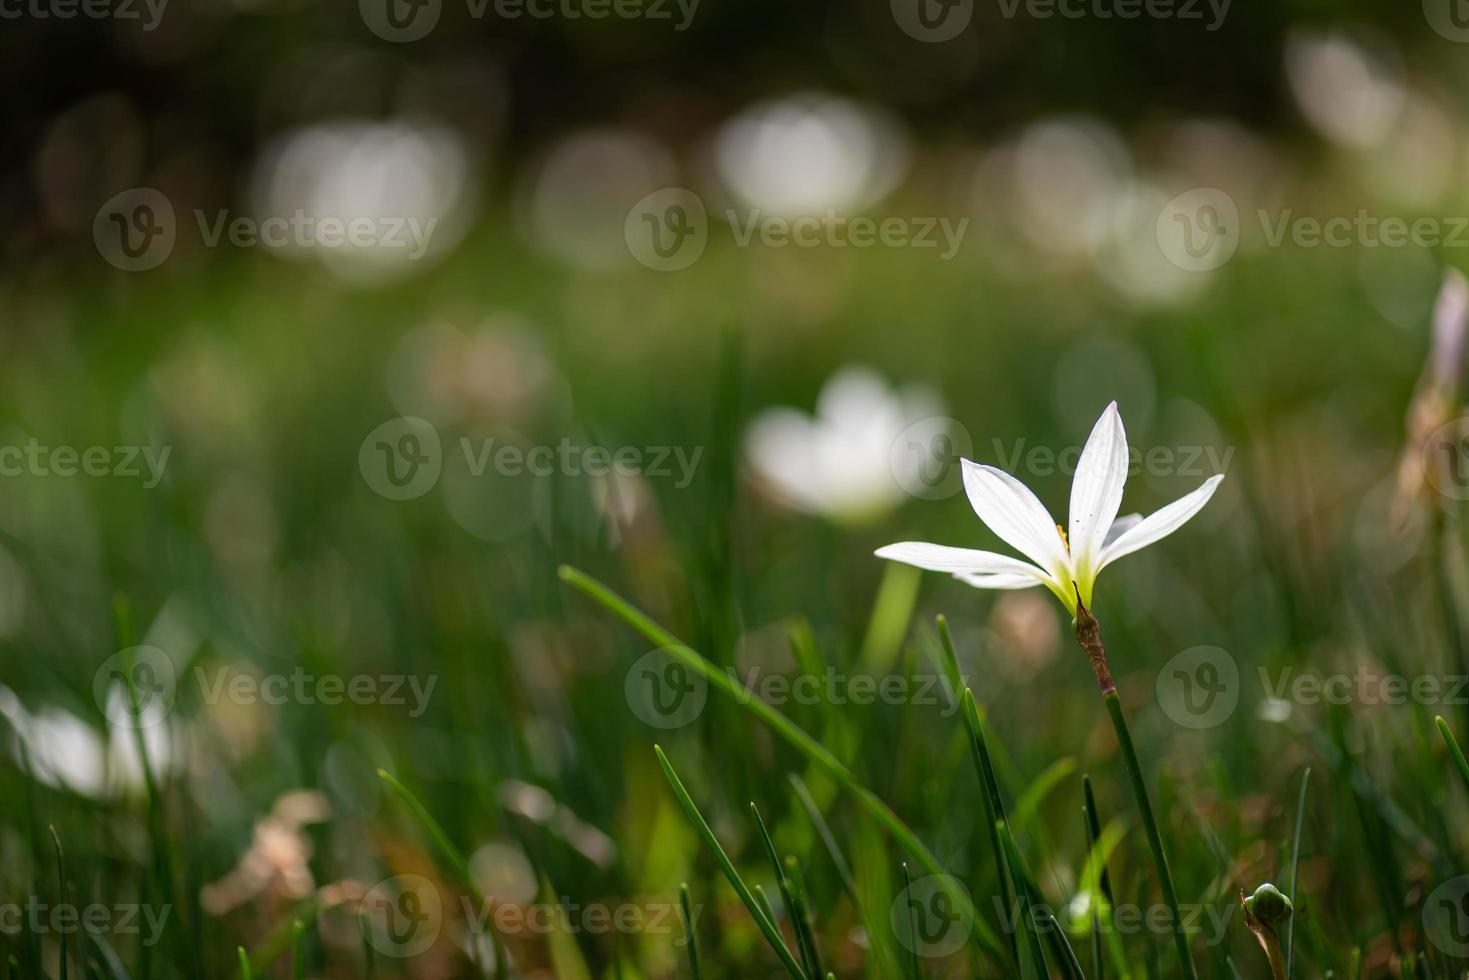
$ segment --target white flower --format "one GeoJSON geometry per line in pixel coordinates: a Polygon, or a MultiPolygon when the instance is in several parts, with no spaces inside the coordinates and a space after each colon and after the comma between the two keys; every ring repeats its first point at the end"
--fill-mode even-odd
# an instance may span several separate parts
{"type": "Polygon", "coordinates": [[[846,522],[859,522],[880,515],[905,499],[905,486],[917,484],[924,460],[909,453],[894,454],[893,448],[906,428],[921,420],[935,418],[943,412],[938,400],[925,389],[914,387],[894,392],[878,374],[865,367],[846,367],[827,380],[818,399],[814,417],[786,407],[767,411],[753,421],[746,435],[746,454],[760,481],[780,500],[795,508],[846,522]]]}
{"type": "Polygon", "coordinates": [[[1096,575],[1112,561],[1152,544],[1176,530],[1201,509],[1214,492],[1223,475],[1213,476],[1196,490],[1144,518],[1136,514],[1117,518],[1129,464],[1126,436],[1116,403],[1112,402],[1095,425],[1077,463],[1070,498],[1069,534],[1054,522],[1037,497],[1016,478],[996,468],[963,459],[963,481],[969,500],[981,520],[1002,540],[1029,558],[1029,562],[995,553],[919,542],[898,543],[879,549],[875,555],[930,570],[947,572],[977,588],[1022,589],[1044,584],[1075,614],[1078,595],[1089,608],[1096,575]]]}

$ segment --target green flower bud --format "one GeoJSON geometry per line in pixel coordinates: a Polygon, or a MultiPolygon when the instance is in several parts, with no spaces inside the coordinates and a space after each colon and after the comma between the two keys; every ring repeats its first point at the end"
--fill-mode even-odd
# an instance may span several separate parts
{"type": "Polygon", "coordinates": [[[1267,882],[1258,887],[1253,895],[1244,900],[1244,905],[1249,912],[1262,922],[1272,925],[1290,918],[1293,913],[1293,906],[1290,900],[1272,884],[1267,882]]]}

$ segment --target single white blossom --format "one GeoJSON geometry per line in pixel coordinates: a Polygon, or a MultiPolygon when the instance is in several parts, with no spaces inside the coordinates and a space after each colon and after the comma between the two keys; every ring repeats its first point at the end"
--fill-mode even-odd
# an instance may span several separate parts
{"type": "Polygon", "coordinates": [[[941,402],[926,388],[917,385],[894,391],[880,375],[865,367],[848,366],[834,374],[824,385],[818,399],[814,416],[789,408],[770,409],[755,419],[746,433],[745,454],[764,489],[787,506],[845,523],[860,523],[883,514],[907,498],[906,486],[919,483],[923,459],[910,453],[894,454],[893,449],[905,430],[916,423],[942,415],[941,402]]]}
{"type": "Polygon", "coordinates": [[[1174,532],[1201,509],[1213,494],[1223,475],[1211,476],[1201,487],[1144,518],[1136,514],[1118,517],[1129,461],[1126,435],[1115,401],[1107,407],[1093,429],[1077,463],[1070,496],[1069,533],[1056,524],[1038,498],[1015,477],[994,467],[962,459],[963,482],[969,501],[982,521],[1002,540],[1030,560],[1024,561],[997,553],[918,542],[902,542],[879,549],[875,555],[929,570],[947,572],[976,588],[1021,589],[1045,585],[1075,614],[1078,595],[1089,608],[1096,576],[1105,566],[1174,532]]]}

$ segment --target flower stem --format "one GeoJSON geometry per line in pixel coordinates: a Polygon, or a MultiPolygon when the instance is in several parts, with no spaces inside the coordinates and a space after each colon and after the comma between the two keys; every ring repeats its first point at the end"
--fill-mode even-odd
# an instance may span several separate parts
{"type": "Polygon", "coordinates": [[[1124,715],[1117,689],[1111,677],[1098,623],[1084,604],[1078,601],[1075,630],[1078,641],[1088,656],[1120,744],[1136,801],[1141,814],[1165,901],[1170,911],[1173,932],[1184,980],[1198,980],[1179,908],[1176,892],[1159,831],[1135,749],[1124,715]]]}

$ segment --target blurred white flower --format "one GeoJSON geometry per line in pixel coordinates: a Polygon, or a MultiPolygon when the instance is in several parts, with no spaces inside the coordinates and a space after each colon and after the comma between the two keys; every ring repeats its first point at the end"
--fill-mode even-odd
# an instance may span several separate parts
{"type": "Polygon", "coordinates": [[[1223,475],[1212,476],[1199,488],[1144,518],[1137,514],[1117,517],[1130,462],[1125,432],[1115,401],[1110,403],[1094,427],[1076,465],[1070,497],[1069,534],[1054,522],[1037,496],[1012,475],[993,467],[962,460],[964,487],[980,520],[1005,542],[1030,559],[1030,563],[992,552],[907,541],[878,549],[877,556],[929,570],[944,571],[977,588],[1023,589],[1045,584],[1075,615],[1078,599],[1089,608],[1096,576],[1107,564],[1166,537],[1197,513],[1212,496],[1223,475]]]}
{"type": "Polygon", "coordinates": [[[425,257],[445,252],[463,235],[471,209],[468,151],[462,138],[449,127],[422,127],[405,123],[340,122],[294,130],[271,144],[256,164],[251,197],[261,221],[261,243],[279,250],[283,255],[316,258],[343,281],[373,285],[389,275],[405,275],[425,266],[425,257]],[[364,230],[332,244],[340,233],[327,238],[324,222],[347,226],[360,225],[364,230]],[[292,229],[287,233],[278,222],[284,220],[292,229]],[[267,229],[269,219],[278,223],[267,229]]]}
{"type": "Polygon", "coordinates": [[[893,446],[905,429],[918,421],[943,415],[938,397],[922,386],[893,391],[877,373],[864,367],[846,367],[828,379],[818,399],[814,417],[790,408],[771,409],[754,419],[746,434],[746,455],[755,474],[773,495],[791,507],[844,522],[858,522],[882,515],[904,499],[906,487],[918,483],[923,460],[909,453],[893,454],[893,446]]]}
{"type": "MultiPolygon", "coordinates": [[[[13,691],[0,685],[0,712],[15,733],[17,761],[24,761],[43,784],[97,799],[108,799],[141,793],[145,785],[143,769],[138,756],[134,731],[114,728],[107,734],[64,709],[47,705],[33,714],[27,711],[13,691]]],[[[141,730],[155,773],[161,775],[171,770],[175,756],[166,727],[145,713],[141,730]]],[[[109,712],[127,711],[112,699],[123,697],[120,686],[109,692],[109,712]]]]}
{"type": "Polygon", "coordinates": [[[805,93],[752,106],[725,124],[717,136],[715,150],[720,179],[745,205],[789,216],[863,207],[883,197],[900,179],[907,163],[907,141],[898,123],[884,112],[852,101],[818,93],[805,93]]]}
{"type": "Polygon", "coordinates": [[[1297,33],[1288,40],[1285,51],[1287,75],[1297,101],[1308,121],[1322,134],[1333,141],[1359,147],[1375,145],[1387,136],[1399,116],[1405,96],[1399,63],[1392,50],[1380,45],[1369,47],[1340,31],[1325,33],[1297,33]]]}

